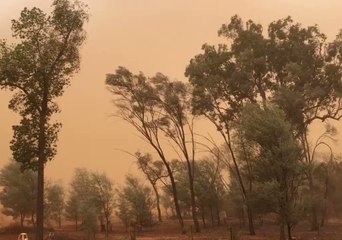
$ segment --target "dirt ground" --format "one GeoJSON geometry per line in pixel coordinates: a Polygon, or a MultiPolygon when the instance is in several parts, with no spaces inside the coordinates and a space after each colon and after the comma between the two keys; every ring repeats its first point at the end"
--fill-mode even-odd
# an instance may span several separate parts
{"type": "MultiPolygon", "coordinates": [[[[279,227],[273,222],[265,222],[261,225],[257,223],[256,227],[257,236],[252,236],[248,235],[247,227],[241,227],[236,223],[232,223],[225,226],[202,228],[201,233],[195,233],[191,234],[191,221],[187,222],[187,233],[182,235],[179,232],[177,221],[168,220],[152,228],[146,228],[137,233],[137,240],[187,240],[191,239],[202,240],[218,240],[231,239],[231,228],[237,240],[275,240],[279,239],[279,227]]],[[[317,232],[309,231],[308,223],[302,223],[295,228],[292,235],[298,240],[326,240],[342,240],[342,221],[338,220],[331,220],[328,224],[317,232]]],[[[82,240],[87,238],[84,232],[76,232],[73,225],[65,225],[60,229],[55,229],[55,240],[82,240]]],[[[114,226],[113,230],[109,235],[109,240],[120,240],[129,239],[128,234],[121,226],[114,226]]],[[[0,234],[0,240],[17,240],[17,236],[20,231],[14,230],[10,232],[7,229],[7,232],[2,231],[0,234]]],[[[106,239],[103,233],[96,233],[96,239],[106,239]]],[[[28,230],[29,240],[34,240],[35,238],[34,233],[28,230]]]]}

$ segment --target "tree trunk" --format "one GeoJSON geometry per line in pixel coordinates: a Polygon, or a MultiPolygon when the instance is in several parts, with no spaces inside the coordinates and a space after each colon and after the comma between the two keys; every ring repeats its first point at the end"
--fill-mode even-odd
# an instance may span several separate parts
{"type": "Polygon", "coordinates": [[[314,198],[314,188],[313,181],[311,173],[309,173],[309,178],[308,176],[310,191],[311,209],[311,231],[317,231],[319,227],[318,223],[317,212],[316,204],[314,198]]]}
{"type": "Polygon", "coordinates": [[[78,218],[76,215],[75,222],[75,229],[77,233],[78,230],[78,218]]]}
{"type": "Polygon", "coordinates": [[[325,181],[325,185],[324,200],[324,205],[323,209],[321,222],[320,225],[322,227],[324,227],[327,213],[327,206],[328,190],[329,179],[328,176],[328,171],[326,177],[325,181]]]}
{"type": "MultiPolygon", "coordinates": [[[[44,214],[44,156],[43,157],[43,158],[40,157],[38,161],[38,185],[37,208],[36,213],[37,211],[37,219],[36,238],[38,240],[43,240],[43,236],[44,214]]],[[[44,155],[44,153],[43,151],[42,155],[44,155]]],[[[41,150],[44,151],[44,150],[45,149],[41,150]]]]}
{"type": "Polygon", "coordinates": [[[156,199],[156,204],[158,215],[158,221],[161,222],[162,222],[161,212],[160,205],[160,197],[157,189],[156,184],[152,184],[153,189],[155,193],[156,199]]]}
{"type": "Polygon", "coordinates": [[[250,232],[250,235],[255,235],[254,226],[253,218],[253,214],[251,209],[249,205],[250,204],[246,204],[248,219],[249,228],[250,232]]]}
{"type": "MultiPolygon", "coordinates": [[[[237,162],[234,151],[233,152],[232,146],[227,139],[226,137],[225,139],[226,143],[228,147],[229,151],[233,161],[234,166],[238,179],[238,180],[243,198],[244,203],[247,209],[247,213],[249,225],[249,231],[250,235],[255,235],[255,231],[254,227],[252,210],[250,206],[250,204],[248,200],[248,197],[245,186],[243,182],[242,178],[237,162]]],[[[229,130],[228,133],[228,139],[230,139],[229,130]]]]}
{"type": "Polygon", "coordinates": [[[287,228],[288,236],[288,240],[292,240],[292,229],[290,223],[287,223],[287,228]]]}
{"type": "Polygon", "coordinates": [[[167,163],[166,160],[163,160],[164,163],[167,169],[170,179],[171,183],[172,191],[174,202],[176,214],[180,225],[182,234],[183,234],[187,231],[185,231],[184,222],[182,217],[180,208],[178,199],[178,195],[176,185],[174,178],[173,173],[170,167],[167,163]]]}
{"type": "Polygon", "coordinates": [[[278,239],[283,240],[285,240],[286,239],[285,234],[285,225],[283,221],[281,219],[280,226],[280,238],[278,239]]]}
{"type": "Polygon", "coordinates": [[[195,195],[194,190],[194,184],[193,186],[194,181],[194,177],[192,173],[192,170],[194,166],[191,167],[189,160],[188,162],[187,160],[188,166],[189,180],[191,203],[192,217],[196,232],[200,232],[200,228],[197,216],[196,207],[195,195]]]}
{"type": "Polygon", "coordinates": [[[24,223],[23,225],[24,221],[24,214],[21,213],[20,216],[20,225],[22,229],[24,225],[24,223]]]}
{"type": "Polygon", "coordinates": [[[31,221],[34,228],[36,224],[34,217],[34,214],[31,214],[31,221]]]}
{"type": "MultiPolygon", "coordinates": [[[[44,214],[44,157],[42,158],[40,157],[38,161],[38,189],[37,204],[37,211],[36,209],[37,215],[37,220],[36,239],[39,240],[43,240],[43,228],[44,222],[43,224],[44,214]]],[[[41,154],[44,155],[44,153],[41,154]]]]}
{"type": "Polygon", "coordinates": [[[109,224],[109,220],[108,216],[106,216],[106,220],[105,233],[105,239],[108,240],[108,232],[109,224]]]}
{"type": "Polygon", "coordinates": [[[201,213],[202,223],[204,228],[206,228],[205,213],[205,211],[203,210],[205,210],[203,206],[201,213]]]}
{"type": "Polygon", "coordinates": [[[220,212],[218,206],[216,206],[216,210],[217,220],[217,225],[220,226],[221,225],[220,212]]]}
{"type": "Polygon", "coordinates": [[[39,120],[39,128],[38,151],[38,176],[37,185],[38,183],[37,192],[37,210],[36,208],[37,217],[36,240],[43,240],[44,228],[44,167],[46,160],[45,147],[46,149],[46,134],[45,132],[46,128],[48,104],[47,93],[48,95],[47,88],[47,83],[45,80],[44,85],[44,92],[42,100],[41,110],[39,120]]]}

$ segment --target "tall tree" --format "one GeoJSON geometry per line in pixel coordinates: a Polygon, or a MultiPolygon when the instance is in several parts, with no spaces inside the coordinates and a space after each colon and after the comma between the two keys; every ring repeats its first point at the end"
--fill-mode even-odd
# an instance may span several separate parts
{"type": "Polygon", "coordinates": [[[285,225],[287,228],[288,239],[292,239],[292,229],[296,222],[296,215],[298,211],[296,207],[298,199],[298,187],[302,184],[304,172],[304,165],[300,158],[302,153],[300,146],[297,141],[293,136],[292,131],[292,126],[285,119],[285,115],[282,111],[275,107],[267,105],[262,109],[256,105],[247,105],[243,110],[241,118],[239,122],[239,131],[244,138],[254,147],[255,151],[254,172],[256,180],[260,185],[260,192],[269,192],[272,200],[276,199],[276,204],[270,204],[270,206],[275,205],[274,212],[278,214],[280,226],[280,239],[285,240],[285,225]]]}
{"type": "Polygon", "coordinates": [[[24,167],[38,170],[37,220],[37,240],[43,240],[44,190],[44,167],[48,160],[52,160],[56,152],[57,134],[61,124],[51,122],[53,114],[59,111],[55,98],[62,96],[65,87],[69,85],[71,76],[80,68],[80,59],[79,48],[85,40],[84,22],[89,18],[85,10],[85,5],[79,1],[59,0],[53,0],[52,5],[53,9],[50,15],[35,7],[31,9],[24,8],[18,20],[12,20],[13,36],[17,39],[16,43],[9,45],[4,42],[0,43],[0,87],[16,92],[10,102],[9,107],[20,114],[22,118],[20,125],[14,126],[14,137],[11,143],[14,159],[22,163],[24,167]]]}
{"type": "Polygon", "coordinates": [[[0,193],[0,201],[4,208],[2,212],[6,215],[12,216],[15,219],[19,218],[21,226],[22,228],[26,217],[30,217],[34,225],[34,217],[36,212],[34,207],[36,203],[37,187],[37,178],[36,173],[31,170],[22,171],[19,163],[12,161],[3,167],[0,172],[0,185],[2,189],[0,193]]]}
{"type": "Polygon", "coordinates": [[[165,150],[166,146],[161,139],[166,136],[169,141],[166,147],[172,146],[179,158],[185,162],[188,170],[189,180],[189,189],[191,196],[192,216],[196,231],[200,230],[197,218],[196,207],[193,182],[194,182],[195,146],[194,122],[190,110],[190,103],[189,86],[179,81],[171,82],[166,76],[159,74],[152,78],[148,78],[141,73],[137,75],[133,74],[128,70],[120,66],[114,74],[107,74],[106,83],[115,97],[115,104],[118,109],[119,116],[133,126],[147,141],[157,153],[161,160],[164,164],[170,179],[176,212],[182,231],[185,231],[180,208],[178,202],[177,189],[172,170],[170,166],[170,160],[166,157],[165,150]]]}
{"type": "MultiPolygon", "coordinates": [[[[325,121],[329,119],[338,120],[342,117],[342,97],[341,68],[342,35],[340,32],[332,43],[327,43],[325,35],[319,31],[318,26],[303,27],[298,23],[294,23],[290,17],[272,22],[268,27],[268,36],[264,36],[262,26],[249,20],[244,24],[239,16],[233,16],[228,24],[223,24],[219,31],[219,35],[229,40],[232,44],[226,45],[221,43],[218,47],[206,45],[202,46],[205,52],[192,59],[185,72],[194,86],[194,112],[208,117],[216,126],[223,136],[231,154],[244,199],[248,198],[248,194],[242,180],[236,157],[234,145],[231,139],[233,128],[232,123],[238,116],[242,106],[247,102],[264,104],[269,98],[283,109],[296,137],[301,143],[304,150],[303,160],[310,164],[314,161],[308,140],[309,128],[315,120],[325,121]]],[[[316,209],[313,203],[312,208],[312,229],[317,229],[316,209]]],[[[311,171],[307,175],[312,190],[313,188],[311,171]]]]}

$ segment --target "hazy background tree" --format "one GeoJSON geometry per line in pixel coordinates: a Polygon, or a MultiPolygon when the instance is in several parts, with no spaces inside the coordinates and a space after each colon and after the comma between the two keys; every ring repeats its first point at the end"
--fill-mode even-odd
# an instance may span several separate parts
{"type": "Polygon", "coordinates": [[[139,179],[134,177],[130,175],[126,175],[125,184],[121,189],[118,189],[118,207],[117,214],[118,216],[126,227],[126,228],[131,225],[138,225],[142,227],[147,226],[152,226],[153,222],[152,213],[154,207],[154,203],[151,190],[147,187],[143,185],[139,179]]]}
{"type": "Polygon", "coordinates": [[[8,164],[3,167],[0,172],[0,184],[1,188],[0,197],[0,201],[4,208],[3,210],[3,214],[11,216],[15,219],[19,219],[21,227],[25,226],[24,225],[24,221],[28,216],[31,220],[33,225],[35,224],[35,217],[36,211],[35,211],[37,192],[37,174],[31,170],[22,171],[21,165],[13,160],[11,160],[8,164]]]}
{"type": "Polygon", "coordinates": [[[155,194],[156,200],[156,204],[158,215],[158,221],[162,223],[162,218],[160,204],[160,196],[159,189],[158,184],[157,186],[158,181],[162,181],[163,178],[167,178],[169,176],[166,172],[166,170],[162,161],[153,161],[152,156],[149,154],[142,154],[138,151],[135,155],[137,159],[137,163],[138,167],[144,174],[147,180],[148,180],[152,187],[155,194]]]}
{"type": "Polygon", "coordinates": [[[96,196],[93,185],[92,176],[91,178],[92,173],[88,170],[84,168],[78,168],[74,170],[74,175],[70,184],[69,193],[69,197],[67,201],[66,212],[67,216],[74,219],[77,227],[78,220],[82,221],[81,222],[80,229],[85,231],[88,238],[95,238],[96,230],[98,227],[98,220],[99,216],[98,207],[96,200],[96,196]]]}
{"type": "Polygon", "coordinates": [[[202,222],[203,226],[206,226],[206,219],[209,217],[212,226],[226,224],[226,219],[221,219],[221,211],[225,212],[225,208],[224,206],[227,201],[227,192],[222,181],[223,164],[220,159],[213,159],[209,157],[197,161],[196,165],[196,172],[195,191],[197,199],[199,210],[201,214],[202,222]]]}
{"type": "Polygon", "coordinates": [[[73,191],[73,188],[71,188],[72,190],[69,191],[68,196],[65,203],[65,216],[67,220],[70,220],[75,221],[75,230],[78,231],[78,224],[80,220],[81,212],[81,203],[79,197],[75,191],[73,191]]]}
{"type": "Polygon", "coordinates": [[[96,173],[92,173],[91,176],[92,186],[94,193],[94,197],[93,201],[101,215],[101,219],[104,218],[105,234],[106,239],[108,239],[108,233],[110,229],[111,223],[110,219],[111,221],[112,214],[114,210],[115,199],[114,196],[114,189],[112,181],[103,173],[102,174],[96,173]]]}
{"type": "Polygon", "coordinates": [[[64,203],[65,198],[64,189],[61,183],[51,183],[50,184],[46,184],[45,197],[45,205],[46,213],[45,213],[48,218],[50,218],[58,223],[58,227],[61,228],[62,226],[62,219],[64,211],[65,205],[65,201],[64,203]]]}
{"type": "Polygon", "coordinates": [[[11,143],[11,148],[15,160],[22,163],[23,167],[37,170],[38,174],[37,217],[37,240],[43,240],[44,194],[44,165],[56,155],[56,142],[60,124],[51,121],[52,115],[60,110],[54,100],[62,95],[66,86],[70,85],[70,77],[79,69],[80,61],[79,48],[85,40],[85,33],[83,28],[84,22],[88,19],[88,15],[85,11],[85,6],[80,1],[54,0],[52,4],[53,9],[50,15],[35,7],[31,9],[24,8],[18,20],[12,20],[13,37],[17,39],[14,44],[7,44],[3,40],[0,45],[0,86],[15,92],[9,106],[12,110],[19,113],[22,118],[19,125],[14,126],[14,137],[11,143]]]}

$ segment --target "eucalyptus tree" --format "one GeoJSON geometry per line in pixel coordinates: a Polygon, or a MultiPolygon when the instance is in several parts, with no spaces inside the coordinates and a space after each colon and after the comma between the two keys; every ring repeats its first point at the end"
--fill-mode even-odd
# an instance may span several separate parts
{"type": "Polygon", "coordinates": [[[83,225],[89,233],[93,233],[94,225],[96,226],[97,219],[104,219],[105,231],[105,236],[108,240],[108,232],[110,228],[110,222],[115,206],[115,190],[112,182],[103,172],[102,174],[82,168],[75,169],[73,178],[70,184],[69,198],[66,202],[66,217],[71,220],[75,220],[76,226],[76,231],[78,228],[78,221],[81,220],[83,225]]]}
{"type": "Polygon", "coordinates": [[[9,108],[20,114],[22,118],[19,125],[13,126],[14,136],[11,142],[11,148],[15,160],[22,163],[23,167],[37,170],[38,174],[37,219],[37,240],[43,240],[44,186],[44,167],[47,162],[53,159],[56,153],[56,142],[61,124],[52,121],[52,116],[60,110],[54,99],[63,95],[66,86],[70,84],[71,76],[80,68],[80,58],[79,49],[85,39],[84,22],[88,20],[88,15],[85,9],[85,5],[79,1],[55,0],[51,3],[53,8],[51,14],[44,13],[41,9],[35,7],[31,9],[24,8],[18,20],[12,20],[12,27],[13,35],[16,39],[13,44],[8,44],[3,40],[0,45],[0,87],[4,88],[15,92],[9,104],[9,108]]]}
{"type": "Polygon", "coordinates": [[[206,221],[205,221],[207,217],[206,213],[209,213],[210,219],[213,227],[216,221],[217,225],[220,225],[222,220],[226,220],[220,218],[220,212],[225,209],[223,206],[227,199],[227,192],[222,181],[223,176],[222,175],[223,163],[219,160],[215,162],[213,159],[208,158],[204,158],[197,162],[195,171],[196,171],[195,191],[197,199],[199,210],[201,213],[201,215],[203,226],[206,226],[206,221]]]}
{"type": "Polygon", "coordinates": [[[0,197],[0,202],[3,207],[2,213],[6,215],[11,216],[15,219],[19,218],[21,227],[23,227],[25,218],[30,217],[33,224],[35,224],[34,220],[36,213],[35,209],[37,193],[37,178],[36,173],[31,170],[22,171],[19,163],[12,160],[0,170],[0,184],[1,188],[0,197]]]}
{"type": "Polygon", "coordinates": [[[172,82],[165,76],[160,73],[153,77],[149,78],[142,74],[135,75],[123,67],[119,67],[114,74],[108,74],[106,80],[109,89],[113,94],[115,98],[114,102],[120,117],[134,127],[144,138],[156,152],[164,164],[170,180],[175,207],[176,212],[182,231],[185,231],[181,212],[178,201],[177,188],[170,164],[170,160],[166,157],[165,149],[172,147],[175,151],[178,157],[186,163],[191,199],[192,216],[196,231],[200,231],[196,210],[196,202],[194,192],[194,179],[195,151],[196,146],[195,142],[194,125],[194,120],[190,110],[190,101],[189,86],[179,81],[172,82]],[[166,145],[162,138],[166,138],[169,142],[166,145]]]}
{"type": "Polygon", "coordinates": [[[298,188],[303,184],[305,164],[300,160],[302,151],[298,142],[293,136],[292,131],[292,126],[286,121],[284,112],[273,106],[267,105],[262,109],[258,105],[254,105],[247,105],[243,110],[239,123],[238,130],[243,137],[248,140],[249,144],[255,149],[255,155],[256,161],[253,162],[254,173],[256,180],[260,187],[259,192],[264,194],[268,192],[268,196],[274,196],[264,200],[269,203],[269,208],[279,216],[280,232],[280,239],[285,240],[285,225],[287,229],[288,240],[292,238],[292,230],[297,222],[297,214],[299,213],[298,204],[299,197],[298,188]]]}
{"type": "Polygon", "coordinates": [[[46,210],[46,216],[54,220],[58,223],[59,228],[61,228],[62,224],[62,218],[64,211],[65,204],[64,199],[65,195],[64,193],[64,189],[62,185],[58,183],[53,183],[51,184],[47,184],[45,192],[46,192],[45,202],[46,210]]]}
{"type": "Polygon", "coordinates": [[[115,190],[112,182],[103,172],[102,174],[96,173],[92,173],[91,176],[92,188],[94,192],[93,194],[94,196],[93,202],[96,204],[98,210],[101,214],[103,217],[105,221],[105,236],[107,240],[110,227],[110,221],[114,210],[115,200],[115,193],[114,195],[115,190]]]}
{"type": "Polygon", "coordinates": [[[94,193],[92,187],[91,172],[86,169],[82,168],[76,168],[73,175],[72,179],[70,183],[69,192],[68,198],[66,202],[66,214],[67,218],[75,220],[76,226],[77,227],[78,220],[82,220],[82,224],[86,224],[87,219],[84,216],[88,214],[86,213],[88,209],[91,211],[95,208],[93,199],[95,198],[94,193]]]}
{"type": "Polygon", "coordinates": [[[160,205],[160,194],[157,185],[158,181],[162,181],[162,179],[168,177],[168,175],[165,170],[166,170],[162,161],[153,161],[152,156],[149,154],[142,154],[138,151],[135,155],[137,159],[137,163],[138,167],[144,174],[147,179],[151,185],[155,194],[156,200],[156,205],[158,214],[158,218],[159,222],[162,222],[161,210],[160,205]]]}
{"type": "Polygon", "coordinates": [[[139,180],[139,179],[129,175],[127,175],[125,180],[125,184],[118,192],[118,215],[126,227],[131,223],[135,223],[141,226],[151,226],[153,222],[152,215],[152,210],[154,202],[152,196],[151,189],[143,185],[139,180]]]}
{"type": "MultiPolygon", "coordinates": [[[[249,20],[244,24],[239,16],[233,16],[228,24],[223,24],[218,33],[228,40],[231,44],[221,44],[217,47],[206,44],[202,47],[205,52],[194,57],[186,69],[186,74],[194,87],[193,110],[196,114],[206,116],[217,127],[229,149],[240,187],[249,215],[250,233],[254,233],[250,206],[248,206],[248,192],[241,175],[241,170],[238,165],[239,159],[236,155],[236,148],[232,139],[234,131],[234,122],[238,119],[242,107],[247,103],[265,104],[267,100],[273,101],[286,113],[286,117],[291,124],[294,136],[299,140],[304,151],[303,160],[311,165],[314,160],[310,149],[308,136],[310,126],[314,121],[339,120],[342,115],[342,87],[341,78],[342,34],[338,33],[335,40],[330,43],[326,41],[326,36],[315,26],[302,27],[299,23],[294,23],[290,17],[278,20],[269,24],[266,37],[261,25],[249,20]]],[[[312,229],[318,228],[315,208],[312,204],[312,229]]],[[[307,175],[311,189],[314,188],[310,170],[307,175]]]]}

